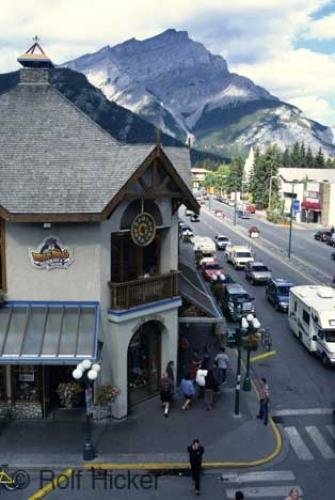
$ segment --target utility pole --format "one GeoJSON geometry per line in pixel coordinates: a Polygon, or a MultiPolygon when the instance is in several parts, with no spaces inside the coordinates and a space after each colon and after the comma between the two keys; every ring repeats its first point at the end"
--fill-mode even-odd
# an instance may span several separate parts
{"type": "Polygon", "coordinates": [[[290,213],[290,218],[289,233],[288,252],[288,257],[290,260],[291,256],[292,238],[293,216],[294,196],[294,188],[295,184],[296,183],[292,182],[291,202],[290,213]]]}
{"type": "Polygon", "coordinates": [[[237,328],[235,332],[236,346],[238,351],[237,366],[236,376],[235,399],[235,407],[234,411],[235,415],[240,415],[240,401],[241,379],[241,359],[242,337],[242,332],[240,328],[237,328]]]}

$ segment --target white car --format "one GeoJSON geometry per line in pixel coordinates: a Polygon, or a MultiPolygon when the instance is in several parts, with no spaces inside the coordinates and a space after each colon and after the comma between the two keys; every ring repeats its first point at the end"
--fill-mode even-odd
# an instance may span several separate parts
{"type": "Polygon", "coordinates": [[[215,236],[215,242],[217,250],[225,250],[227,246],[231,243],[230,240],[227,236],[220,234],[219,234],[215,236]]]}

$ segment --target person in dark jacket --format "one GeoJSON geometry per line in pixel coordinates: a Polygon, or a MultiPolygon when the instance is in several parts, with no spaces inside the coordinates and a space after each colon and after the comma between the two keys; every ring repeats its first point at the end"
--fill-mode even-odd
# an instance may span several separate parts
{"type": "Polygon", "coordinates": [[[174,388],[175,387],[175,383],[174,366],[174,361],[169,361],[167,364],[166,369],[167,370],[165,370],[173,384],[174,388]]]}
{"type": "Polygon", "coordinates": [[[206,409],[207,410],[211,410],[213,406],[214,396],[214,394],[217,389],[217,383],[215,379],[214,374],[212,369],[209,369],[205,378],[204,400],[204,405],[206,409]]]}
{"type": "Polygon", "coordinates": [[[166,372],[164,372],[161,378],[160,383],[160,394],[162,405],[164,409],[164,416],[167,417],[169,412],[171,401],[172,401],[174,388],[172,380],[171,380],[166,372]]]}
{"type": "Polygon", "coordinates": [[[202,463],[202,459],[204,452],[204,448],[200,443],[199,439],[195,438],[192,443],[192,445],[188,446],[187,450],[189,454],[189,460],[192,474],[192,478],[194,485],[194,492],[196,495],[200,495],[200,478],[202,463]]]}

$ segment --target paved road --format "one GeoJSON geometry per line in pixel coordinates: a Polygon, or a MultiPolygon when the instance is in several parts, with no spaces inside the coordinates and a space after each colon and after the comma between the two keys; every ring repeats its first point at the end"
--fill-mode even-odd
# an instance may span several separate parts
{"type": "MultiPolygon", "coordinates": [[[[263,326],[270,327],[277,355],[273,358],[257,363],[254,369],[258,376],[266,376],[270,382],[272,398],[271,411],[275,413],[279,424],[283,428],[286,445],[286,451],[278,464],[270,469],[291,470],[296,481],[303,489],[305,498],[315,499],[320,498],[333,500],[334,496],[335,480],[330,470],[335,466],[335,424],[331,409],[335,407],[335,398],[334,383],[335,371],[324,367],[318,359],[310,355],[289,330],[286,314],[275,311],[265,299],[264,287],[258,286],[254,287],[246,281],[243,271],[236,271],[223,260],[223,252],[218,252],[217,256],[227,272],[245,287],[250,294],[255,297],[256,313],[263,326]],[[320,477],[320,482],[316,481],[316,477],[320,477]],[[320,487],[320,495],[316,492],[320,487]]],[[[256,248],[257,258],[270,266],[274,276],[289,279],[298,284],[307,284],[313,281],[267,252],[265,241],[263,243],[264,250],[256,248]]],[[[246,243],[244,239],[221,221],[204,212],[199,223],[192,223],[195,233],[213,237],[217,233],[227,234],[235,244],[246,243]]],[[[267,496],[266,489],[254,494],[247,488],[248,498],[276,498],[276,496],[267,496]]],[[[330,253],[330,248],[312,241],[313,245],[325,252],[330,253]]],[[[306,231],[297,231],[299,241],[304,241],[306,231]]],[[[252,489],[258,482],[247,482],[245,487],[252,489]]],[[[263,479],[262,489],[272,484],[263,479]]],[[[274,230],[271,237],[276,238],[274,230]]],[[[275,482],[271,486],[279,484],[275,482]]]]}
{"type": "MultiPolygon", "coordinates": [[[[331,260],[330,256],[334,249],[327,245],[314,240],[313,235],[316,230],[314,226],[312,229],[306,229],[294,228],[292,232],[292,254],[309,263],[322,271],[327,276],[331,277],[335,271],[335,263],[331,260]]],[[[287,253],[289,232],[288,228],[271,224],[264,220],[254,217],[246,220],[237,218],[237,226],[246,229],[255,224],[260,228],[262,238],[277,245],[287,253]]],[[[213,199],[211,203],[213,209],[222,210],[229,220],[234,220],[234,208],[213,199]]]]}

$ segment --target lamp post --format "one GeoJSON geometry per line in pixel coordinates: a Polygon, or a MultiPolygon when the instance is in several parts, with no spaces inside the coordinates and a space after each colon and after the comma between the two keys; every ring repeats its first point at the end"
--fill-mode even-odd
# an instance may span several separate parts
{"type": "Polygon", "coordinates": [[[96,363],[92,364],[91,360],[85,359],[73,370],[72,375],[75,380],[79,380],[84,378],[85,384],[85,392],[86,414],[86,428],[83,452],[83,460],[87,461],[92,460],[97,456],[92,442],[92,427],[91,423],[92,415],[93,393],[93,382],[96,380],[101,369],[100,364],[96,363]]]}
{"type": "Polygon", "coordinates": [[[243,391],[251,391],[250,367],[250,353],[253,348],[251,343],[253,339],[252,340],[252,336],[257,332],[261,325],[258,319],[252,314],[248,314],[247,316],[242,318],[241,323],[241,330],[248,333],[248,338],[246,342],[247,356],[246,372],[243,383],[243,391]]]}
{"type": "Polygon", "coordinates": [[[289,181],[286,179],[281,175],[280,174],[280,178],[284,181],[283,182],[287,184],[291,184],[291,191],[290,198],[291,196],[290,214],[289,233],[288,252],[288,256],[289,260],[291,258],[292,242],[293,221],[293,213],[294,201],[296,197],[295,190],[295,185],[300,183],[303,182],[296,179],[289,181]]]}
{"type": "Polygon", "coordinates": [[[238,351],[237,366],[236,377],[235,398],[235,410],[234,408],[235,415],[239,415],[240,413],[240,398],[241,376],[241,357],[242,337],[242,333],[240,328],[238,328],[235,332],[236,346],[238,351]]]}

